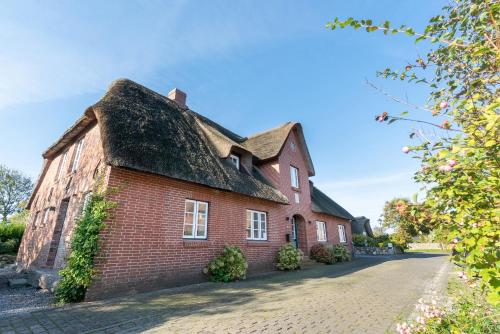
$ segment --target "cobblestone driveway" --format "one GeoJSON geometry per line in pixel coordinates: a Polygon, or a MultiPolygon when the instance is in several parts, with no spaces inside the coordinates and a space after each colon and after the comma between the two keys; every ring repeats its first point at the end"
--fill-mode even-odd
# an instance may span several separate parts
{"type": "Polygon", "coordinates": [[[225,285],[210,283],[175,291],[163,291],[105,302],[89,303],[66,307],[39,311],[15,317],[0,319],[0,333],[137,333],[141,332],[162,333],[380,333],[392,330],[396,322],[410,313],[416,300],[423,294],[426,286],[447,261],[446,256],[432,255],[407,255],[391,259],[371,258],[361,258],[349,263],[327,266],[320,265],[298,272],[278,273],[225,285]]]}

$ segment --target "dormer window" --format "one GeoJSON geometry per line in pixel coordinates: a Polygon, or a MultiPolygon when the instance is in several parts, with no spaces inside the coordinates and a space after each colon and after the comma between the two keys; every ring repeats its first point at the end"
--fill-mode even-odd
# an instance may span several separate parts
{"type": "Polygon", "coordinates": [[[240,168],[240,157],[234,154],[230,154],[229,157],[230,160],[239,171],[240,168]]]}
{"type": "Polygon", "coordinates": [[[299,176],[298,169],[295,167],[294,166],[290,166],[291,185],[294,188],[299,188],[299,176]]]}

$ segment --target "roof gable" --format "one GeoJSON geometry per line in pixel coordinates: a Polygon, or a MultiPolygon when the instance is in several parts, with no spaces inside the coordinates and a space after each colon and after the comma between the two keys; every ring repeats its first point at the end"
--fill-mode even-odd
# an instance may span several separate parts
{"type": "Polygon", "coordinates": [[[309,176],[314,176],[315,172],[311,157],[306,143],[301,124],[292,122],[288,122],[280,126],[270,130],[249,137],[241,144],[254,154],[260,161],[267,161],[276,158],[281,152],[290,133],[295,130],[297,133],[297,137],[298,143],[306,161],[308,169],[309,176]]]}

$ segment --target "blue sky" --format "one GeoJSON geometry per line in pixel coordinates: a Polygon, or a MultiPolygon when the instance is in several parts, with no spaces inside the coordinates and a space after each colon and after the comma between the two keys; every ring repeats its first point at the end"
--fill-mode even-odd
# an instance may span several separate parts
{"type": "Polygon", "coordinates": [[[52,143],[83,113],[84,109],[100,98],[112,80],[124,77],[134,80],[158,92],[166,93],[175,86],[187,92],[189,107],[241,135],[249,135],[291,120],[301,122],[316,169],[315,184],[355,215],[364,215],[376,222],[385,201],[396,196],[410,196],[419,189],[410,179],[418,163],[400,151],[408,143],[409,124],[386,126],[374,122],[374,115],[383,111],[398,112],[405,109],[366,86],[365,79],[373,81],[385,89],[419,104],[425,103],[426,93],[416,87],[376,79],[375,71],[387,67],[401,67],[427,50],[404,36],[386,36],[355,31],[327,31],[324,24],[336,17],[372,18],[376,22],[388,19],[396,24],[407,24],[421,30],[430,17],[438,13],[444,2],[435,0],[420,1],[232,1],[32,1],[3,1],[0,19],[0,163],[23,171],[33,177],[37,176],[42,163],[41,152],[52,143]]]}

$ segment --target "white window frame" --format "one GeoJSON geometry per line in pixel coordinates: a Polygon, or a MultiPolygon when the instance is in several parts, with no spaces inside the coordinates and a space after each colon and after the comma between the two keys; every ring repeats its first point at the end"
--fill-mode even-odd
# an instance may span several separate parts
{"type": "Polygon", "coordinates": [[[44,212],[44,214],[42,222],[40,226],[42,226],[40,227],[46,226],[48,219],[49,214],[50,212],[50,208],[46,208],[44,212]]]}
{"type": "Polygon", "coordinates": [[[184,218],[183,231],[183,239],[207,239],[207,232],[209,203],[207,202],[194,200],[186,199],[185,204],[184,218]],[[198,235],[199,215],[204,215],[203,223],[204,227],[204,235],[198,235]],[[186,225],[192,225],[192,230],[191,235],[186,235],[186,225]],[[199,212],[199,208],[200,204],[204,204],[206,207],[206,211],[204,214],[199,212]],[[192,203],[194,212],[187,211],[187,207],[188,203],[192,203]],[[186,218],[188,213],[192,214],[193,220],[189,223],[186,218]]]}
{"type": "Polygon", "coordinates": [[[247,235],[247,240],[254,240],[267,241],[267,213],[262,211],[250,210],[250,209],[246,211],[248,216],[246,217],[247,223],[247,229],[246,227],[247,235]],[[257,220],[255,220],[255,213],[257,216],[257,220]],[[255,236],[255,232],[257,232],[257,236],[255,236]]]}
{"type": "Polygon", "coordinates": [[[316,221],[317,237],[317,241],[322,242],[326,242],[327,240],[326,223],[322,221],[316,221]]]}
{"type": "Polygon", "coordinates": [[[230,154],[229,157],[230,160],[235,166],[239,171],[240,168],[240,157],[234,154],[230,154]]]}
{"type": "Polygon", "coordinates": [[[290,167],[291,185],[293,187],[298,189],[300,188],[299,175],[299,169],[291,165],[290,167]]]}
{"type": "Polygon", "coordinates": [[[61,177],[65,168],[66,162],[67,160],[68,150],[66,150],[61,158],[62,159],[57,174],[56,180],[59,180],[61,177]]]}
{"type": "Polygon", "coordinates": [[[345,230],[345,226],[343,225],[338,225],[339,235],[339,239],[341,243],[345,243],[347,242],[345,230]]]}
{"type": "Polygon", "coordinates": [[[83,151],[84,138],[82,138],[78,143],[73,161],[72,167],[71,171],[74,172],[78,169],[79,162],[81,157],[82,149],[83,151]]]}

